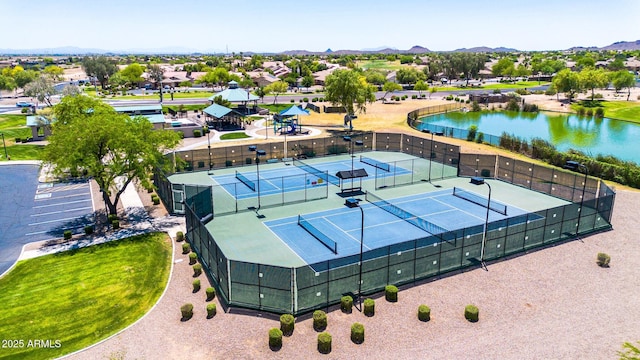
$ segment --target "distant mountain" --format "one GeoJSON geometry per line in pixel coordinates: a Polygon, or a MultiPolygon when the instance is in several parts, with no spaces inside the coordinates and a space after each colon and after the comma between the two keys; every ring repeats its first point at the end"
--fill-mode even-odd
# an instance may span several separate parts
{"type": "Polygon", "coordinates": [[[0,54],[7,55],[68,55],[91,54],[103,54],[109,52],[103,49],[83,48],[68,46],[64,47],[48,48],[20,49],[0,49],[0,54]]]}
{"type": "Polygon", "coordinates": [[[613,44],[604,47],[598,48],[601,50],[628,51],[626,50],[640,50],[640,40],[636,40],[631,42],[627,41],[614,42],[613,44]]]}
{"type": "Polygon", "coordinates": [[[410,48],[407,52],[408,53],[415,54],[419,54],[431,52],[429,49],[418,45],[414,45],[414,46],[410,48]]]}
{"type": "Polygon", "coordinates": [[[454,52],[466,52],[481,53],[502,52],[518,52],[518,50],[517,49],[501,47],[493,48],[482,46],[480,47],[466,48],[462,48],[451,51],[454,52]]]}

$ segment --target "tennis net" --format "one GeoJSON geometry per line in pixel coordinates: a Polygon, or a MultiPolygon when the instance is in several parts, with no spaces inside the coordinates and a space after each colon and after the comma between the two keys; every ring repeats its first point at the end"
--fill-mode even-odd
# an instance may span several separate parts
{"type": "Polygon", "coordinates": [[[297,167],[322,179],[337,186],[341,185],[337,176],[331,175],[326,171],[322,171],[311,166],[297,159],[294,159],[293,164],[297,167]]]}
{"type": "Polygon", "coordinates": [[[453,191],[453,195],[460,198],[481,206],[485,208],[490,207],[488,208],[492,210],[503,215],[507,215],[507,205],[502,204],[494,201],[488,203],[488,199],[480,195],[473,192],[456,187],[454,187],[453,191]]]}
{"type": "Polygon", "coordinates": [[[256,187],[255,182],[254,182],[250,180],[244,175],[237,171],[235,173],[236,178],[243,183],[253,191],[255,191],[256,187]]]}
{"type": "Polygon", "coordinates": [[[360,162],[370,165],[390,173],[390,164],[360,155],[360,162]]]}
{"type": "Polygon", "coordinates": [[[396,216],[429,233],[434,235],[447,232],[448,230],[425,220],[384,200],[368,191],[365,196],[366,200],[376,206],[396,216]]]}
{"type": "Polygon", "coordinates": [[[328,248],[335,254],[337,254],[337,243],[329,238],[328,236],[323,233],[318,229],[312,225],[305,219],[300,215],[298,217],[298,225],[299,225],[315,238],[318,240],[328,248]]]}

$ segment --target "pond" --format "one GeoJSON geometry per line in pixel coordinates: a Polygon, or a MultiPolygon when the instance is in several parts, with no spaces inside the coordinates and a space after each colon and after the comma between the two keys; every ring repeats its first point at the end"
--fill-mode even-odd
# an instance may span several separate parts
{"type": "Polygon", "coordinates": [[[541,138],[555,145],[558,150],[565,151],[569,149],[579,150],[589,155],[594,156],[598,154],[611,155],[623,160],[636,162],[640,164],[640,124],[611,119],[580,116],[568,114],[542,112],[536,113],[497,112],[454,112],[426,117],[416,126],[418,130],[428,129],[432,131],[440,131],[448,133],[450,131],[440,127],[446,127],[467,130],[472,125],[476,125],[479,132],[483,132],[485,141],[497,144],[499,136],[504,132],[525,139],[541,138]],[[490,140],[489,135],[496,136],[490,140]]]}

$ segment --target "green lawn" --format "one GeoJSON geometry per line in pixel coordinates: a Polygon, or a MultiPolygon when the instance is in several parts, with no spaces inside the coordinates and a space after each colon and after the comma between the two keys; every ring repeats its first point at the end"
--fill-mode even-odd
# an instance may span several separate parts
{"type": "Polygon", "coordinates": [[[229,133],[221,135],[220,138],[222,140],[231,140],[249,138],[250,136],[243,132],[236,132],[234,133],[229,133]]]}
{"type": "MultiPolygon", "coordinates": [[[[539,85],[537,81],[521,81],[516,83],[497,83],[485,84],[481,86],[477,87],[472,87],[464,88],[448,86],[437,86],[436,84],[437,91],[450,91],[473,90],[483,89],[486,90],[493,90],[497,89],[512,90],[528,88],[547,85],[551,83],[547,82],[541,82],[539,85]]],[[[428,89],[426,92],[428,93],[428,89]]]]}
{"type": "Polygon", "coordinates": [[[588,101],[582,101],[572,104],[571,107],[575,112],[578,106],[583,106],[586,108],[593,108],[600,107],[604,108],[605,117],[610,118],[640,123],[640,103],[633,101],[604,101],[595,100],[594,102],[588,101]]]}
{"type": "Polygon", "coordinates": [[[391,71],[398,70],[403,68],[407,68],[410,66],[400,64],[400,61],[398,60],[391,62],[384,60],[371,60],[367,61],[359,61],[355,64],[361,68],[380,70],[386,70],[391,71]]]}
{"type": "Polygon", "coordinates": [[[24,344],[16,348],[0,348],[0,359],[36,359],[53,358],[76,351],[95,343],[117,332],[140,318],[156,303],[167,284],[171,265],[171,243],[165,233],[154,233],[62,253],[22,261],[0,280],[0,332],[0,339],[24,340],[24,344]],[[37,339],[48,340],[54,345],[59,341],[60,346],[56,348],[46,348],[28,347],[28,341],[37,339]]]}
{"type": "MultiPolygon", "coordinates": [[[[0,131],[4,136],[5,143],[0,145],[1,146],[6,145],[7,154],[11,157],[12,160],[38,160],[42,159],[42,153],[44,149],[43,145],[21,144],[15,144],[15,138],[24,139],[32,136],[31,129],[26,127],[26,115],[2,114],[0,117],[0,131]]],[[[0,148],[0,160],[5,160],[4,148],[0,148]]]]}

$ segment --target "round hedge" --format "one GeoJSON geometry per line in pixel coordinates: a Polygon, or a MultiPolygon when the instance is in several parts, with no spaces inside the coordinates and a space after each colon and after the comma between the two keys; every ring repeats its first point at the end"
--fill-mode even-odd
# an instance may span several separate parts
{"type": "Polygon", "coordinates": [[[390,302],[397,302],[398,298],[398,289],[396,286],[392,285],[387,285],[385,288],[385,299],[390,302]]]}
{"type": "Polygon", "coordinates": [[[178,242],[182,242],[184,239],[184,233],[182,231],[178,231],[176,234],[176,241],[178,242]]]}
{"type": "Polygon", "coordinates": [[[282,331],[283,335],[287,336],[291,336],[294,330],[295,324],[295,318],[290,314],[283,314],[280,318],[280,328],[282,331]]]}
{"type": "Polygon", "coordinates": [[[283,334],[281,330],[277,328],[271,328],[269,331],[269,347],[274,350],[280,349],[282,345],[282,338],[283,334]]]}
{"type": "Polygon", "coordinates": [[[353,302],[353,298],[349,296],[343,296],[341,299],[341,310],[346,313],[350,313],[352,312],[353,302]]]}
{"type": "Polygon", "coordinates": [[[193,287],[193,291],[194,293],[199,291],[201,287],[201,283],[200,279],[194,279],[192,283],[193,287]]]}
{"type": "Polygon", "coordinates": [[[187,243],[183,243],[182,246],[182,253],[184,254],[188,254],[190,251],[190,245],[187,243]]]}
{"type": "Polygon", "coordinates": [[[211,287],[208,287],[206,290],[206,301],[210,301],[214,299],[212,298],[215,298],[215,288],[211,287]]]}
{"type": "Polygon", "coordinates": [[[426,305],[423,304],[418,307],[418,319],[421,321],[425,322],[430,320],[430,308],[426,305]]]}
{"type": "Polygon", "coordinates": [[[479,319],[479,309],[474,305],[466,305],[464,314],[466,319],[471,322],[477,322],[479,319]]]}
{"type": "Polygon", "coordinates": [[[352,324],[351,329],[351,341],[357,344],[360,344],[364,342],[364,325],[356,322],[357,323],[352,324]]]}
{"type": "Polygon", "coordinates": [[[364,306],[363,311],[365,316],[371,317],[374,316],[375,312],[375,301],[372,299],[368,298],[364,300],[364,306]]]}
{"type": "Polygon", "coordinates": [[[215,316],[217,312],[217,308],[215,303],[209,303],[211,304],[207,304],[206,308],[207,314],[207,318],[209,319],[215,316]]]}
{"type": "Polygon", "coordinates": [[[318,341],[317,347],[319,352],[323,354],[327,354],[331,352],[332,338],[330,334],[326,332],[321,332],[323,333],[318,334],[317,343],[318,341]]]}
{"type": "Polygon", "coordinates": [[[324,311],[320,310],[316,310],[313,314],[313,327],[315,331],[324,331],[326,328],[328,323],[327,319],[327,315],[324,311]]]}
{"type": "Polygon", "coordinates": [[[185,303],[187,304],[182,305],[180,309],[181,309],[181,313],[182,317],[183,320],[187,320],[191,318],[193,315],[193,305],[189,303],[185,303]]]}
{"type": "Polygon", "coordinates": [[[195,253],[190,253],[189,256],[189,264],[192,265],[196,264],[197,260],[197,254],[195,253]]]}
{"type": "Polygon", "coordinates": [[[200,264],[195,264],[194,266],[193,264],[194,277],[196,277],[202,274],[202,265],[200,264]]]}

